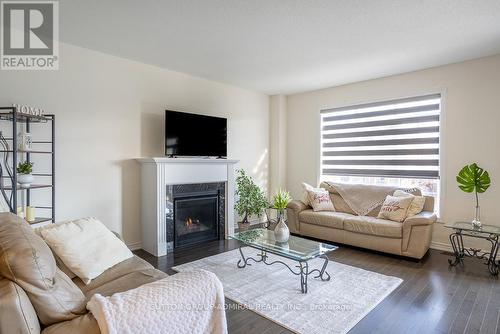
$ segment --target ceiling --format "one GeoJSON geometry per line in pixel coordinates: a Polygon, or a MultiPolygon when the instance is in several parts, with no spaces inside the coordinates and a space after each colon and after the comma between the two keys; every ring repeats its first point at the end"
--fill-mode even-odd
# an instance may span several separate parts
{"type": "Polygon", "coordinates": [[[401,73],[500,53],[500,0],[343,0],[141,0],[61,0],[60,5],[60,38],[64,42],[157,66],[270,94],[290,94],[401,73]]]}

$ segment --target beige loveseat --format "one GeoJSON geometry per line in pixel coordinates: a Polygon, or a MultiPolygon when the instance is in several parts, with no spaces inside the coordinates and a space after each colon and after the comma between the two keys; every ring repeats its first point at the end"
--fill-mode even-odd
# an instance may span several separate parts
{"type": "Polygon", "coordinates": [[[112,267],[86,285],[59,262],[56,265],[56,259],[47,244],[21,219],[11,213],[0,213],[0,334],[37,334],[41,332],[45,334],[99,334],[100,330],[95,319],[85,308],[87,300],[96,292],[105,296],[124,291],[164,278],[166,274],[153,268],[150,264],[136,256],[126,260],[112,267]]]}
{"type": "MultiPolygon", "coordinates": [[[[380,210],[380,205],[364,216],[358,216],[349,206],[339,193],[327,183],[323,183],[319,186],[328,190],[336,211],[334,212],[326,211],[314,212],[311,207],[307,206],[301,201],[295,200],[290,203],[287,210],[289,228],[291,232],[300,235],[312,237],[333,242],[345,244],[418,259],[422,258],[428,250],[431,240],[433,224],[437,220],[434,211],[434,198],[426,196],[423,212],[408,218],[402,223],[376,218],[380,210]]],[[[415,194],[419,196],[419,191],[415,194]]]]}

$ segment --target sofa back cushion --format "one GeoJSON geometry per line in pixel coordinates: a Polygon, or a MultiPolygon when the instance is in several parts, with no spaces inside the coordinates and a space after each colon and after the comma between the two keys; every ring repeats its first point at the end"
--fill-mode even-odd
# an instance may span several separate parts
{"type": "Polygon", "coordinates": [[[55,260],[51,251],[43,239],[36,234],[31,227],[18,217],[10,213],[0,213],[0,275],[16,283],[26,292],[42,324],[47,325],[62,321],[71,319],[85,312],[85,298],[82,292],[62,271],[57,268],[55,260]]]}

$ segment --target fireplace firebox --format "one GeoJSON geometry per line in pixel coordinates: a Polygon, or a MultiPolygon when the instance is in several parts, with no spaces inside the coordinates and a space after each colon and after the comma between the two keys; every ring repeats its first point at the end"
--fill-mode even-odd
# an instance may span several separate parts
{"type": "Polygon", "coordinates": [[[168,248],[184,248],[198,244],[215,240],[223,239],[225,235],[225,200],[224,196],[225,192],[225,187],[224,183],[205,183],[203,184],[173,185],[167,189],[167,241],[168,248]]]}

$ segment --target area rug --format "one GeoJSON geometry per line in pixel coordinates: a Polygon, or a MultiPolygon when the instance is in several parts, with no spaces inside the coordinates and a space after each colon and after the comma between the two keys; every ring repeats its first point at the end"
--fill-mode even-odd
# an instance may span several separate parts
{"type": "MultiPolygon", "coordinates": [[[[294,275],[284,266],[280,264],[269,266],[262,263],[256,263],[241,269],[237,268],[236,264],[240,258],[239,250],[234,250],[171,268],[178,272],[190,271],[196,269],[204,269],[215,273],[222,283],[226,297],[240,304],[294,332],[311,334],[328,333],[346,333],[351,329],[386,297],[401,284],[402,279],[385,275],[330,261],[327,270],[331,276],[331,280],[324,282],[309,275],[308,294],[302,294],[300,290],[300,277],[294,275]]],[[[268,261],[281,260],[293,268],[298,263],[271,254],[268,261]]],[[[323,262],[322,258],[309,261],[309,269],[321,268],[323,262]]],[[[246,247],[242,249],[245,255],[257,258],[257,250],[246,247]]]]}

